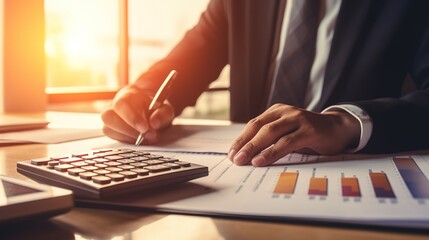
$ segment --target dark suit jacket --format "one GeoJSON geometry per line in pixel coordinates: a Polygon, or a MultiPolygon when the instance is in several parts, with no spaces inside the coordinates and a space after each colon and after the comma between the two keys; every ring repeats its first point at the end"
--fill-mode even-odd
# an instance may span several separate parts
{"type": "MultiPolygon", "coordinates": [[[[325,75],[322,97],[323,107],[346,102],[361,106],[371,116],[373,123],[373,132],[368,144],[363,150],[367,152],[395,152],[407,150],[429,148],[429,1],[395,0],[386,1],[380,0],[343,0],[338,17],[325,75]],[[407,74],[413,78],[418,90],[401,97],[401,86],[407,74]]],[[[279,0],[212,0],[196,26],[188,32],[183,39],[166,58],[157,63],[136,82],[147,89],[155,89],[171,69],[177,69],[179,74],[174,85],[170,99],[179,114],[186,106],[194,105],[198,97],[219,74],[226,64],[230,64],[231,70],[230,83],[231,105],[231,121],[245,122],[258,115],[266,109],[269,88],[271,83],[270,66],[277,51],[275,44],[276,24],[278,18],[279,0]]]]}

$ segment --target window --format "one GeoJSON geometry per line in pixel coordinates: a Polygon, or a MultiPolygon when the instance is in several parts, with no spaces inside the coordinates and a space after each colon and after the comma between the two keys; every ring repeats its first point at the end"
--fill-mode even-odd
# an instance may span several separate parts
{"type": "Polygon", "coordinates": [[[118,89],[117,70],[119,51],[119,27],[118,4],[117,0],[75,0],[71,1],[45,0],[46,35],[45,44],[46,61],[48,69],[47,74],[47,91],[49,92],[62,90],[66,88],[75,88],[88,87],[112,89],[118,89]]]}
{"type": "MultiPolygon", "coordinates": [[[[149,0],[45,0],[46,37],[45,46],[47,69],[46,73],[47,85],[46,91],[51,103],[85,100],[110,99],[121,86],[133,81],[152,64],[166,55],[175,44],[183,37],[184,33],[196,23],[201,13],[207,6],[209,0],[165,0],[161,1],[149,0]]],[[[188,109],[184,114],[193,117],[208,117],[227,118],[229,94],[226,90],[222,92],[207,92],[201,97],[196,108],[188,109]]],[[[228,76],[227,71],[222,76],[213,86],[225,90],[228,86],[228,76]]]]}

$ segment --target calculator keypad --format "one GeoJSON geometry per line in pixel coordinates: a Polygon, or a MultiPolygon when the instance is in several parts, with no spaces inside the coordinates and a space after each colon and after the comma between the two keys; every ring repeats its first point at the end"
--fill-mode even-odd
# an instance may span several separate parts
{"type": "Polygon", "coordinates": [[[95,150],[87,153],[81,152],[40,158],[19,162],[17,167],[19,172],[37,181],[59,187],[63,187],[72,190],[77,198],[102,198],[116,196],[123,196],[123,194],[136,191],[140,192],[152,188],[158,188],[165,185],[174,184],[188,181],[208,175],[208,167],[182,161],[174,157],[164,156],[157,153],[127,149],[103,149],[101,150],[95,150]]]}
{"type": "Polygon", "coordinates": [[[106,150],[95,151],[90,153],[79,153],[68,156],[58,156],[47,158],[31,159],[31,164],[41,167],[45,167],[63,173],[67,173],[71,176],[78,177],[101,185],[108,184],[115,181],[122,181],[125,179],[131,179],[140,176],[146,176],[152,173],[168,171],[175,169],[190,167],[189,163],[182,162],[177,159],[169,157],[165,157],[160,155],[142,151],[136,151],[129,149],[110,149],[106,150]]]}

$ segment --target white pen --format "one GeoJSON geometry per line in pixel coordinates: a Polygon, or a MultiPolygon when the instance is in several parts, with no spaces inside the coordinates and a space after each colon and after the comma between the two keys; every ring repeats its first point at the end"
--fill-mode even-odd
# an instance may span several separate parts
{"type": "MultiPolygon", "coordinates": [[[[161,106],[168,96],[169,91],[171,86],[174,79],[177,75],[177,71],[176,70],[172,70],[163,82],[159,89],[157,91],[149,106],[148,111],[148,120],[153,111],[155,110],[159,107],[161,106]]],[[[141,132],[136,140],[135,145],[137,146],[141,144],[141,143],[144,139],[144,134],[145,133],[141,132]]]]}

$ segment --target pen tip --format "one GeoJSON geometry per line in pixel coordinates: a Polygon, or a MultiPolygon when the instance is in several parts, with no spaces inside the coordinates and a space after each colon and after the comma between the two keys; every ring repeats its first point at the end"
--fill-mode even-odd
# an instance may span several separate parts
{"type": "Polygon", "coordinates": [[[139,146],[142,142],[144,139],[143,134],[140,134],[136,140],[135,145],[135,146],[139,146]]]}

